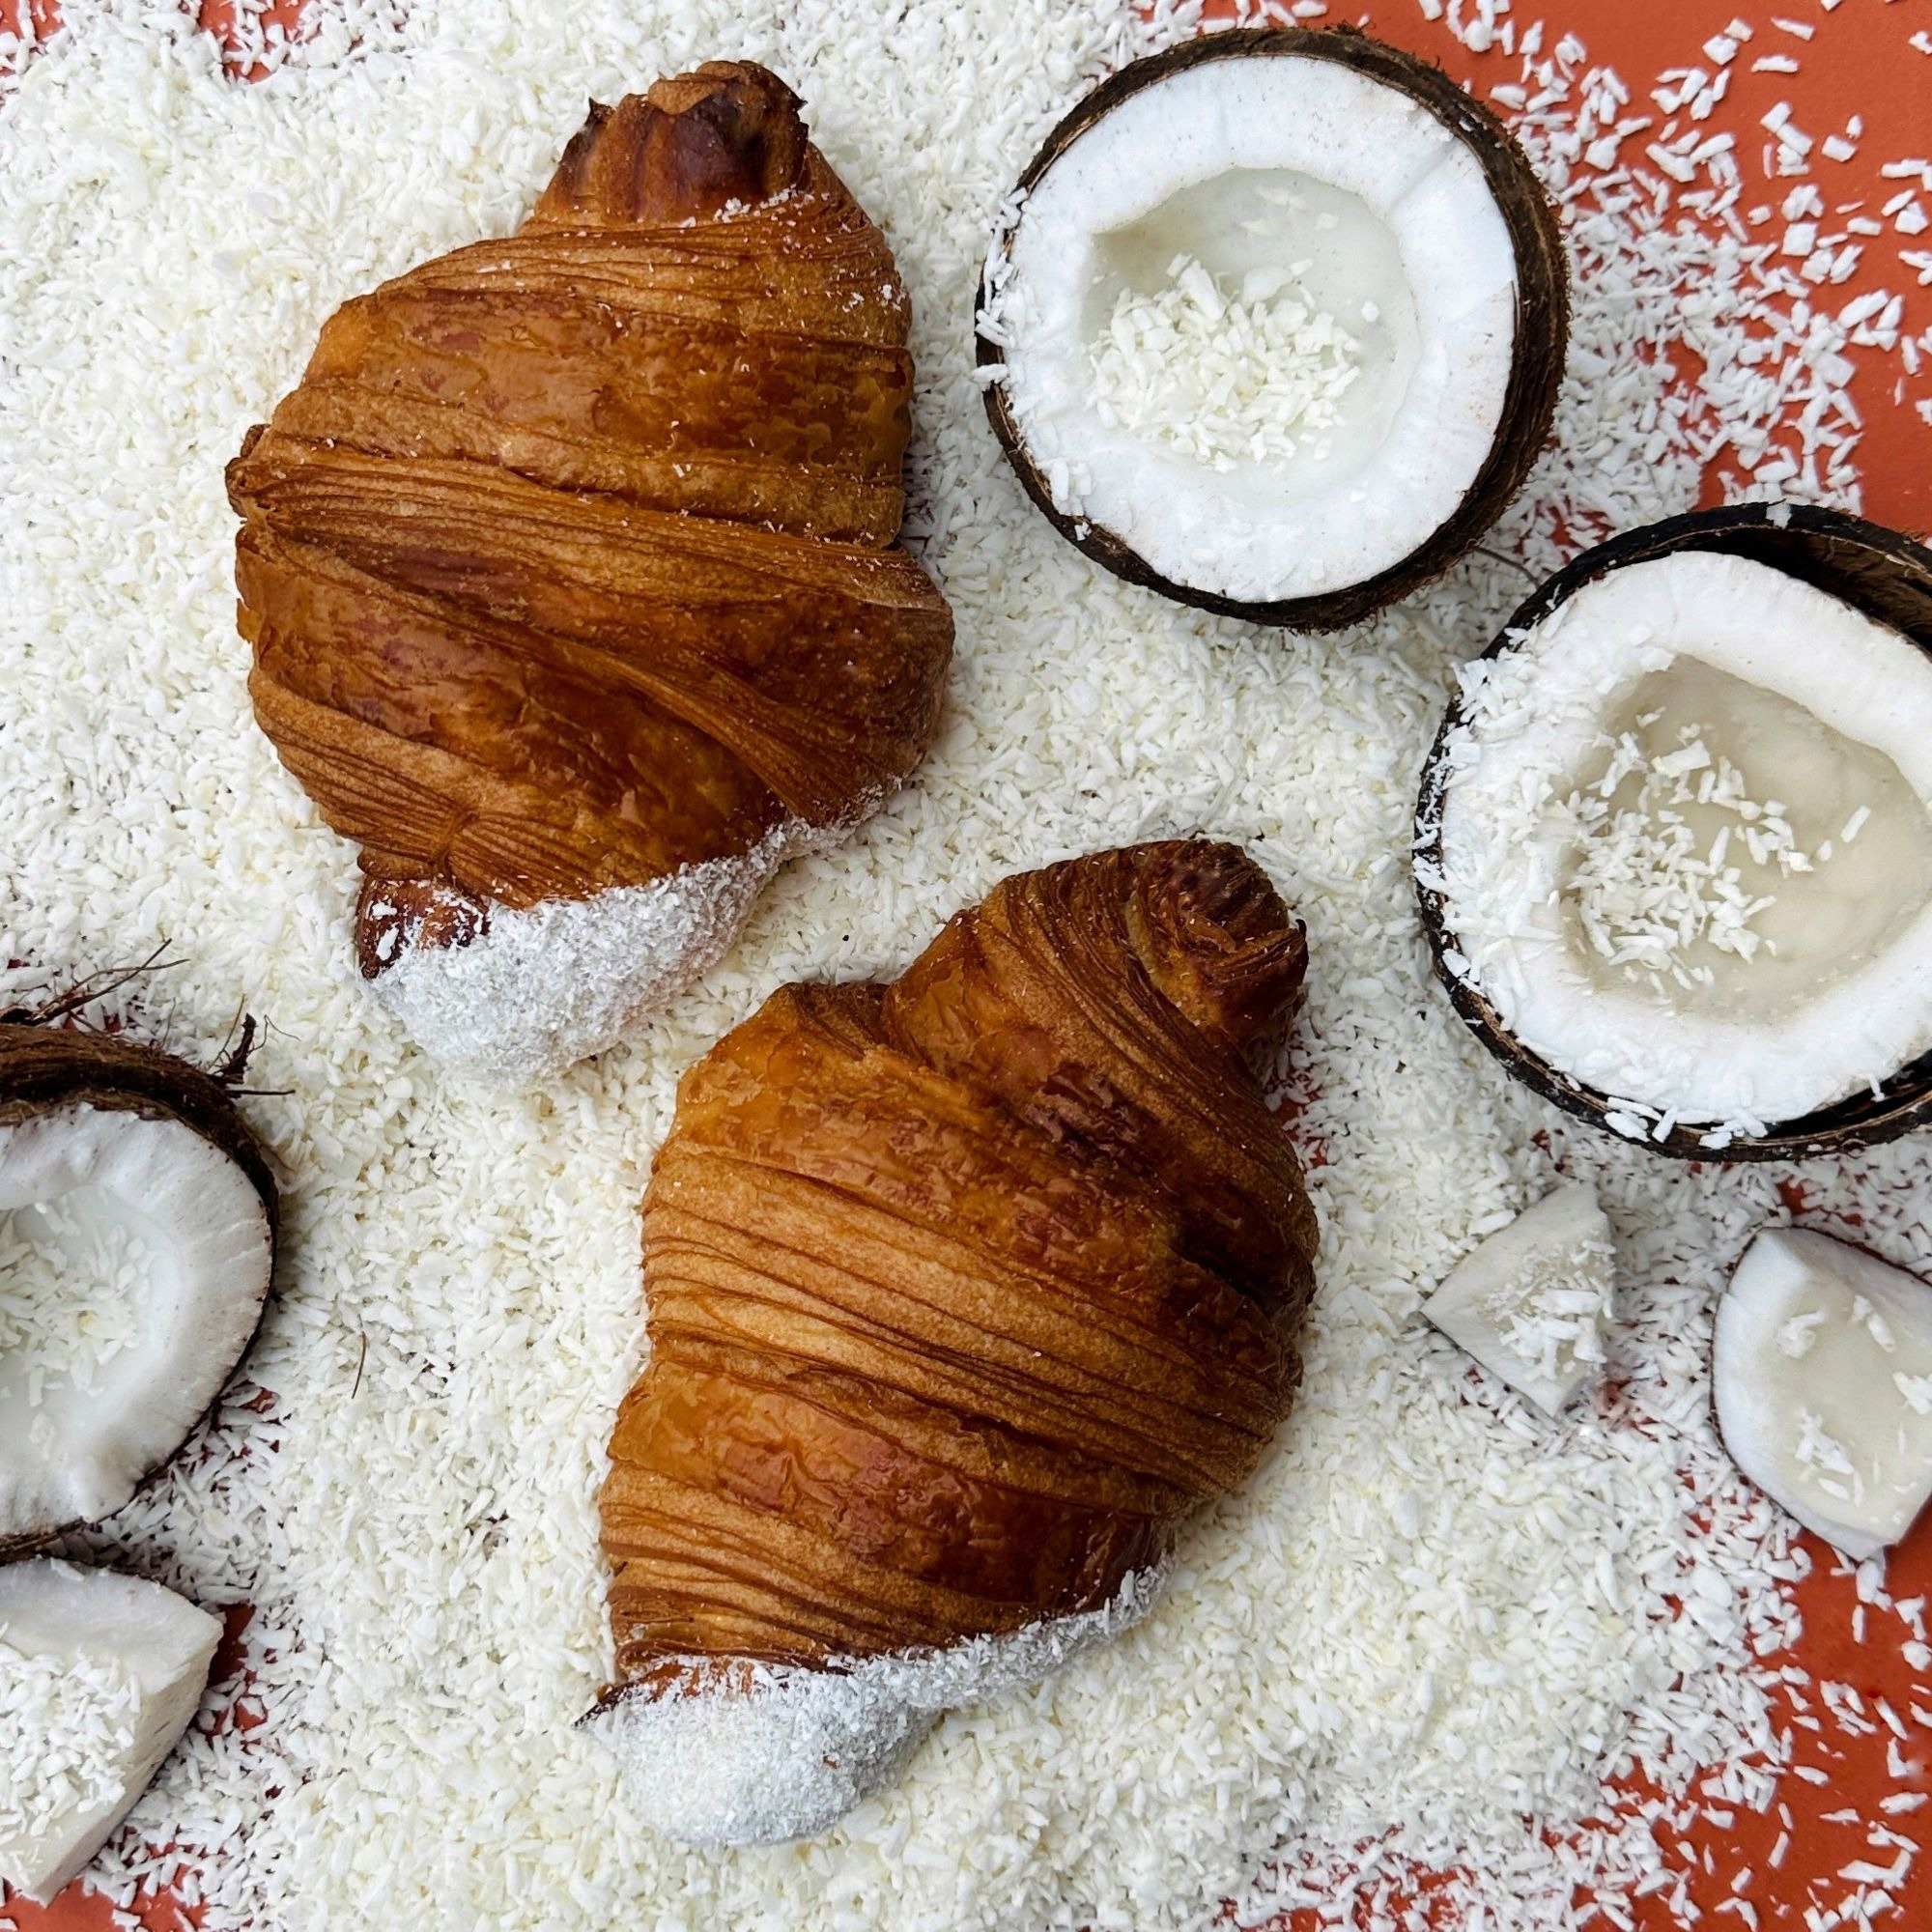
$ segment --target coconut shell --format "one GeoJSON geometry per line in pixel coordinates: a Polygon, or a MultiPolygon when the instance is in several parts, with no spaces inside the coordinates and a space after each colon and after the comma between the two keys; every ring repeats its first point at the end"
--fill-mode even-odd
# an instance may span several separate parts
{"type": "MultiPolygon", "coordinates": [[[[83,1103],[102,1112],[125,1112],[182,1124],[213,1146],[242,1171],[263,1203],[269,1230],[271,1269],[278,1241],[279,1208],[276,1185],[265,1152],[220,1080],[161,1050],[123,1037],[38,1023],[31,1018],[0,1018],[0,1127],[15,1125],[68,1104],[83,1103]]],[[[14,1538],[0,1537],[0,1563],[24,1555],[85,1524],[76,1520],[14,1538]]],[[[178,1444],[150,1472],[149,1480],[165,1468],[182,1444],[178,1444]]],[[[253,1334],[232,1367],[239,1367],[253,1343],[253,1334]]]]}
{"type": "MultiPolygon", "coordinates": [[[[1809,583],[1902,634],[1932,657],[1932,551],[1896,532],[1840,511],[1796,504],[1753,504],[1682,515],[1624,534],[1580,554],[1520,606],[1484,656],[1496,658],[1585,585],[1615,569],[1690,549],[1742,555],[1809,583]]],[[[1712,1150],[1701,1143],[1701,1129],[1681,1127],[1644,1146],[1673,1158],[1713,1163],[1787,1160],[1850,1153],[1890,1141],[1932,1122],[1932,1052],[1900,1069],[1880,1099],[1864,1094],[1712,1150]]],[[[1565,1112],[1607,1133],[1614,1101],[1561,1071],[1515,1039],[1489,1000],[1447,968],[1444,954],[1461,950],[1442,895],[1417,881],[1421,917],[1438,976],[1461,1017],[1510,1073],[1565,1112]]],[[[1416,824],[1418,872],[1440,874],[1442,815],[1450,737],[1464,719],[1459,700],[1451,704],[1423,768],[1416,824]]]]}
{"type": "MultiPolygon", "coordinates": [[[[1568,265],[1554,207],[1519,144],[1499,120],[1435,65],[1347,27],[1237,29],[1207,35],[1136,61],[1094,89],[1055,126],[1015,186],[1023,197],[1084,132],[1138,91],[1202,63],[1231,59],[1293,57],[1336,61],[1414,99],[1474,152],[1508,229],[1517,264],[1518,295],[1513,360],[1499,425],[1488,458],[1452,516],[1403,561],[1355,584],[1319,595],[1269,602],[1246,602],[1180,584],[1157,573],[1114,531],[1058,510],[1008,403],[1005,384],[990,382],[983,391],[989,422],[1027,495],[1062,536],[1094,560],[1122,579],[1197,609],[1301,631],[1330,631],[1355,624],[1442,574],[1480,541],[1520,488],[1549,434],[1565,364],[1570,314],[1568,265]]],[[[1003,362],[1006,353],[980,328],[976,348],[980,365],[1003,362]]],[[[982,273],[976,313],[982,318],[988,302],[993,256],[982,273]]]]}

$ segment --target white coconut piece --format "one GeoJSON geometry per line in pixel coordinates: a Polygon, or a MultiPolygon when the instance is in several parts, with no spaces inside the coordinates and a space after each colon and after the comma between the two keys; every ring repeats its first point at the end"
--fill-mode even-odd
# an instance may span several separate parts
{"type": "Polygon", "coordinates": [[[180,1121],[70,1100],[0,1128],[0,1546],[109,1515],[128,1501],[139,1483],[172,1455],[217,1395],[255,1333],[270,1285],[273,1244],[263,1196],[236,1161],[180,1121]]]}
{"type": "Polygon", "coordinates": [[[790,820],[742,855],[696,864],[645,886],[609,890],[584,900],[545,902],[526,910],[492,907],[486,931],[463,946],[400,946],[399,955],[370,982],[379,998],[424,1051],[454,1071],[507,1084],[526,1085],[611,1047],[638,1015],[676,996],[719,962],[735,939],[759,895],[782,864],[834,835],[790,820]]]}
{"type": "Polygon", "coordinates": [[[1747,1250],[1717,1311],[1713,1380],[1717,1421],[1726,1446],[1742,1471],[1790,1515],[1857,1562],[1899,1543],[1932,1496],[1932,1287],[1866,1252],[1814,1232],[1784,1229],[1761,1233],[1747,1250]]]}
{"type": "Polygon", "coordinates": [[[1485,466],[1502,421],[1515,344],[1519,273],[1508,228],[1474,150],[1410,96],[1338,60],[1298,55],[1206,60],[1152,81],[1112,106],[1058,155],[1025,198],[994,273],[980,331],[1001,347],[1009,409],[1058,512],[1107,528],[1171,583],[1249,604],[1313,597],[1359,583],[1400,564],[1451,518],[1485,466]]]}
{"type": "Polygon", "coordinates": [[[30,1898],[43,1903],[83,1870],[131,1808],[196,1713],[223,1624],[174,1592],[148,1581],[39,1557],[0,1568],[0,1877],[30,1898]]]}
{"type": "Polygon", "coordinates": [[[1613,569],[1578,589],[1509,650],[1465,670],[1462,723],[1447,740],[1439,888],[1457,951],[1447,963],[1486,997],[1513,1037],[1562,1072],[1631,1108],[1633,1116],[1755,1132],[1884,1084],[1932,1040],[1932,663],[1909,639],[1817,587],[1743,556],[1691,549],[1613,569]]]}
{"type": "Polygon", "coordinates": [[[1147,1614],[1158,1594],[1158,1575],[1131,1572],[1113,1598],[1098,1609],[1040,1621],[1009,1635],[979,1637],[942,1650],[834,1662],[825,1669],[747,1664],[744,1687],[660,1694],[641,1689],[621,1695],[584,1719],[584,1727],[616,1756],[624,1801],[651,1829],[684,1843],[707,1847],[779,1843],[816,1835],[891,1780],[946,1711],[982,1703],[1039,1682],[1069,1659],[1127,1629],[1147,1614]]]}
{"type": "Polygon", "coordinates": [[[1468,1254],[1422,1308],[1426,1319],[1484,1366],[1552,1417],[1578,1394],[1602,1379],[1615,1280],[1615,1251],[1612,1232],[1591,1187],[1578,1181],[1559,1186],[1468,1254]]]}

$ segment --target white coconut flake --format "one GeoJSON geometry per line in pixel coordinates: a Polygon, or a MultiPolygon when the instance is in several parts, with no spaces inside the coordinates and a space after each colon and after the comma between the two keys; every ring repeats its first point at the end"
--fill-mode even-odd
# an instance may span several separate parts
{"type": "Polygon", "coordinates": [[[1614,1286],[1615,1252],[1609,1227],[1590,1186],[1576,1184],[1555,1189],[1466,1256],[1421,1310],[1425,1318],[1552,1417],[1603,1375],[1614,1286]]]}

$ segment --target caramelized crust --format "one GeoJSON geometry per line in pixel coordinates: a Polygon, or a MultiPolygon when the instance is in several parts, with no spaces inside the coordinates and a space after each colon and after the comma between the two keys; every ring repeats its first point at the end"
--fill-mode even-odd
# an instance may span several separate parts
{"type": "Polygon", "coordinates": [[[717,62],[608,108],[594,105],[529,220],[516,236],[458,249],[344,305],[327,324],[303,380],[232,463],[242,632],[255,649],[250,686],[259,721],[331,827],[362,845],[361,960],[372,975],[412,944],[462,944],[487,924],[488,910],[651,883],[689,865],[746,853],[783,819],[829,826],[855,816],[915,766],[935,731],[952,629],[943,599],[896,540],[911,377],[907,304],[885,241],[807,139],[794,96],[762,68],[717,62]]]}
{"type": "Polygon", "coordinates": [[[1293,1152],[1267,1112],[1246,1052],[1297,1003],[1306,960],[1302,933],[1258,869],[1236,848],[1195,840],[1128,847],[1013,878],[952,922],[895,984],[784,987],[688,1073],[644,1202],[650,1364],[620,1410],[602,1504],[617,1654],[625,1680],[665,1685],[703,1659],[804,1663],[953,1641],[1098,1605],[1163,1553],[1181,1516],[1240,1483],[1260,1460],[1299,1377],[1294,1336],[1310,1294],[1316,1228],[1293,1152]]]}

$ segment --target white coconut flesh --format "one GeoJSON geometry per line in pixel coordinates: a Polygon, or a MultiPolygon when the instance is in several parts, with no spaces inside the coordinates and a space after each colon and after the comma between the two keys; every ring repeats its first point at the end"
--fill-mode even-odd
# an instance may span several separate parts
{"type": "Polygon", "coordinates": [[[1932,1288],[1862,1251],[1810,1231],[1777,1230],[1759,1235],[1747,1249],[1718,1310],[1713,1377],[1718,1426],[1742,1472],[1803,1524],[1859,1562],[1901,1541],[1932,1495],[1932,1288]]]}
{"type": "Polygon", "coordinates": [[[157,1583],[36,1558],[0,1568],[0,1879],[43,1903],[82,1871],[138,1799],[197,1711],[222,1628],[220,1621],[157,1583]]]}
{"type": "Polygon", "coordinates": [[[182,1122],[68,1102],[0,1130],[0,1543],[99,1519],[124,1506],[141,1480],[172,1455],[217,1395],[254,1334],[270,1280],[271,1232],[262,1199],[238,1164],[182,1122]]]}
{"type": "Polygon", "coordinates": [[[1493,1374],[1552,1417],[1601,1379],[1606,1359],[1606,1340],[1614,1291],[1616,1250],[1608,1222],[1588,1184],[1571,1183],[1559,1187],[1476,1247],[1422,1307],[1425,1319],[1493,1374]]]}
{"type": "Polygon", "coordinates": [[[994,273],[984,328],[1002,346],[1009,409],[1058,511],[1108,529],[1171,582],[1250,603],[1316,596],[1359,583],[1400,564],[1451,518],[1486,462],[1501,421],[1514,351],[1517,269],[1508,229],[1473,150],[1409,97],[1330,59],[1280,55],[1205,61],[1142,87],[1077,136],[1031,188],[994,273]]]}
{"type": "Polygon", "coordinates": [[[1613,570],[1578,590],[1510,650],[1464,672],[1463,722],[1447,743],[1438,886],[1453,946],[1444,962],[1485,994],[1512,1037],[1551,1065],[1628,1107],[1626,1130],[1641,1135],[1665,1122],[1713,1123],[1712,1145],[1877,1090],[1932,1043],[1932,664],[1911,640],[1814,586],[1747,558],[1691,550],[1613,570]]]}

